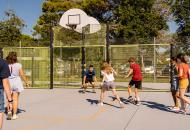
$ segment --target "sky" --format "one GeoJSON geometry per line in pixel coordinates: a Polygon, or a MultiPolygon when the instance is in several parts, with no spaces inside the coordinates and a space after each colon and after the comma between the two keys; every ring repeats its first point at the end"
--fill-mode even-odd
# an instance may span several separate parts
{"type": "Polygon", "coordinates": [[[36,23],[38,18],[41,14],[41,7],[44,0],[0,0],[0,19],[2,20],[4,16],[4,11],[9,9],[13,9],[20,18],[22,18],[27,26],[23,29],[23,33],[31,35],[32,33],[33,27],[36,23]]]}
{"type": "MultiPolygon", "coordinates": [[[[22,18],[27,26],[23,29],[23,33],[30,35],[32,34],[33,30],[33,26],[36,24],[37,20],[41,14],[42,13],[41,8],[43,7],[41,7],[44,0],[0,0],[0,20],[2,20],[4,16],[4,11],[9,9],[13,9],[20,18],[22,18]]],[[[175,22],[168,22],[169,28],[170,33],[175,33],[177,26],[175,22]]]]}

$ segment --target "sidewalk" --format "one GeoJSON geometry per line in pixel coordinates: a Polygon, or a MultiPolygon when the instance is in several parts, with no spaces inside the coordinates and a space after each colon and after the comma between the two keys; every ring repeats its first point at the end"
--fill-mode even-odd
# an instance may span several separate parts
{"type": "MultiPolygon", "coordinates": [[[[169,93],[165,92],[145,92],[141,93],[142,105],[139,107],[129,103],[126,100],[124,109],[119,108],[117,101],[113,101],[111,96],[111,92],[108,92],[105,99],[105,105],[102,107],[96,105],[99,99],[100,90],[97,90],[97,94],[92,93],[88,93],[84,94],[79,93],[77,89],[58,89],[50,90],[32,89],[30,90],[26,90],[21,96],[20,105],[21,112],[19,115],[20,119],[13,121],[14,120],[9,121],[5,120],[4,125],[4,130],[188,130],[190,121],[190,115],[186,115],[178,114],[171,112],[167,109],[168,105],[172,105],[172,98],[169,93]]],[[[124,91],[118,91],[119,95],[124,99],[128,98],[127,97],[127,93],[124,91]]]]}

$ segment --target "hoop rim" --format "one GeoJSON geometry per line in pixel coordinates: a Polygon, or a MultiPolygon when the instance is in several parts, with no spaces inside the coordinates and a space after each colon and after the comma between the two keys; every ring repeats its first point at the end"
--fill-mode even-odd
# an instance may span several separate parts
{"type": "Polygon", "coordinates": [[[78,27],[76,26],[80,24],[67,24],[65,25],[72,29],[76,29],[78,27]]]}

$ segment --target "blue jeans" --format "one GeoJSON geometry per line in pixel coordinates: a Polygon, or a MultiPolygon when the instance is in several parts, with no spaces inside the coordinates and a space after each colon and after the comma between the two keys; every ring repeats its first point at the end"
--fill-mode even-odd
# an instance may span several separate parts
{"type": "Polygon", "coordinates": [[[171,91],[178,91],[179,89],[179,78],[177,77],[173,77],[171,85],[171,91]]]}
{"type": "Polygon", "coordinates": [[[0,113],[4,113],[5,112],[4,101],[4,90],[2,89],[0,89],[0,113]]]}

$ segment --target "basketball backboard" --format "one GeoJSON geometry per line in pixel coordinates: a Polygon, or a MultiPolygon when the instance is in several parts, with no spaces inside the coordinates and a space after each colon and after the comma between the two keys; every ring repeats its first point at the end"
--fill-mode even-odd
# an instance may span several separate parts
{"type": "Polygon", "coordinates": [[[75,9],[71,9],[65,12],[62,17],[61,16],[60,22],[59,24],[63,27],[69,29],[71,29],[77,32],[82,33],[91,34],[96,32],[100,30],[101,28],[101,26],[99,22],[95,18],[88,16],[85,12],[80,9],[73,8],[75,9]],[[90,25],[86,28],[89,28],[89,31],[84,31],[84,28],[88,25],[90,25]]]}
{"type": "Polygon", "coordinates": [[[85,19],[88,19],[88,17],[86,13],[80,9],[73,8],[75,9],[71,9],[65,12],[62,16],[60,20],[60,23],[59,24],[63,27],[69,29],[81,28],[87,25],[88,25],[88,21],[85,19]]]}

